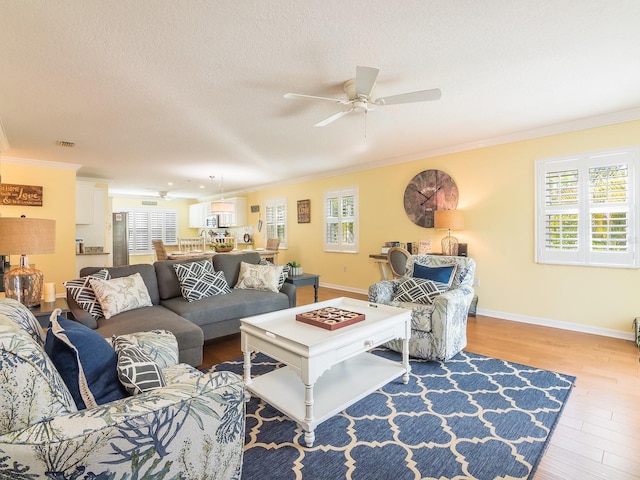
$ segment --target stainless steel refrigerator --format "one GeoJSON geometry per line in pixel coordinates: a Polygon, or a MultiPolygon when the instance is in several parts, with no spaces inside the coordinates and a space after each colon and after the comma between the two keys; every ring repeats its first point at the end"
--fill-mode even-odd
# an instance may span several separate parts
{"type": "Polygon", "coordinates": [[[112,214],[112,227],[113,237],[112,246],[113,266],[118,266],[129,265],[129,239],[128,216],[128,212],[118,212],[112,214]]]}

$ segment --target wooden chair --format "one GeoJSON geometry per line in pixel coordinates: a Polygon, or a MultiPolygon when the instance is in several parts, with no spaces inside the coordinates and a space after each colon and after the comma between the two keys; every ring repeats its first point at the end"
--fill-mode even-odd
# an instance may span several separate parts
{"type": "Polygon", "coordinates": [[[277,238],[269,238],[271,239],[267,239],[266,248],[266,250],[278,251],[280,242],[281,241],[277,238]]]}
{"type": "Polygon", "coordinates": [[[157,261],[163,260],[167,260],[168,258],[166,249],[162,240],[152,240],[152,244],[155,252],[155,256],[157,261]]]}
{"type": "Polygon", "coordinates": [[[182,238],[178,238],[178,249],[182,252],[190,252],[194,250],[198,250],[205,251],[206,247],[206,238],[202,236],[200,237],[182,238]]]}
{"type": "Polygon", "coordinates": [[[403,276],[405,272],[405,266],[410,254],[407,250],[401,247],[391,247],[387,254],[387,261],[391,272],[394,278],[398,278],[403,276]]]}
{"type": "Polygon", "coordinates": [[[265,250],[270,254],[261,255],[262,258],[271,262],[277,265],[276,258],[277,258],[280,241],[278,238],[271,238],[267,240],[266,246],[265,250]]]}

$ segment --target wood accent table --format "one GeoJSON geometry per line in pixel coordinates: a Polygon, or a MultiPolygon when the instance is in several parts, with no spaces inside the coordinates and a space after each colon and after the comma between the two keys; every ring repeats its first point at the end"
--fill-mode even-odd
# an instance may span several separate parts
{"type": "Polygon", "coordinates": [[[313,285],[314,289],[314,302],[318,302],[319,279],[320,275],[316,274],[308,273],[302,273],[304,274],[294,276],[288,275],[284,282],[292,284],[297,287],[302,286],[313,285]]]}
{"type": "Polygon", "coordinates": [[[244,356],[244,380],[247,391],[261,398],[298,423],[305,430],[304,439],[308,448],[314,444],[316,426],[398,377],[406,384],[409,378],[410,369],[408,349],[410,334],[410,310],[347,298],[337,298],[332,300],[241,319],[241,346],[244,356]],[[365,320],[333,331],[306,324],[295,320],[296,314],[326,307],[334,307],[365,314],[365,320]],[[255,378],[251,378],[251,352],[259,351],[287,365],[255,378]],[[402,362],[395,362],[368,352],[372,348],[396,338],[403,338],[402,362]]]}
{"type": "Polygon", "coordinates": [[[393,278],[388,262],[388,256],[385,254],[370,254],[368,258],[372,258],[379,268],[381,280],[388,280],[393,278]]]}

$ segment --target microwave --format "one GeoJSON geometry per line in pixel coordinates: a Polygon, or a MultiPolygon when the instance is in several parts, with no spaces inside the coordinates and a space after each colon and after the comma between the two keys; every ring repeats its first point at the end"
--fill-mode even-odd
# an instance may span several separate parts
{"type": "Polygon", "coordinates": [[[211,215],[206,217],[206,225],[204,225],[208,228],[218,228],[218,215],[211,215]]]}

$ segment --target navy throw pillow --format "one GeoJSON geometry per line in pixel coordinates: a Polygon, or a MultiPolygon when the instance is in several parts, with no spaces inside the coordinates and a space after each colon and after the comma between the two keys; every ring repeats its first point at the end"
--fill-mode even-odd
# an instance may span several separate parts
{"type": "Polygon", "coordinates": [[[431,267],[419,264],[414,264],[413,269],[413,277],[429,280],[444,284],[448,289],[451,285],[455,276],[456,268],[455,264],[436,267],[431,267]]]}
{"type": "Polygon", "coordinates": [[[99,334],[82,324],[59,316],[51,319],[45,342],[45,351],[52,361],[66,384],[79,410],[87,408],[94,408],[101,404],[108,403],[128,396],[117,375],[117,354],[111,345],[99,334]]]}

